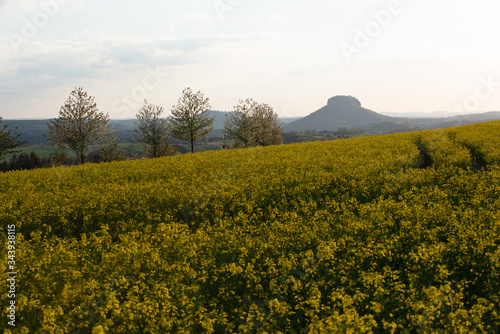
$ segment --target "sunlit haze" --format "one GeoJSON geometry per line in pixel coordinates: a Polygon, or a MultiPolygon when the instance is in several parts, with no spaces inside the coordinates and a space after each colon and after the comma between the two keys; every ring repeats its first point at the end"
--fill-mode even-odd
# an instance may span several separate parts
{"type": "Polygon", "coordinates": [[[144,99],[164,107],[168,113],[187,86],[208,96],[213,110],[229,111],[242,99],[250,98],[272,105],[281,117],[304,116],[322,107],[331,96],[352,95],[359,99],[364,107],[379,112],[397,113],[422,112],[474,113],[500,110],[500,45],[498,41],[500,4],[494,1],[436,0],[341,1],[255,0],[130,1],[62,0],[0,0],[0,116],[6,119],[57,117],[60,107],[75,87],[82,86],[96,100],[99,110],[109,113],[111,118],[134,118],[144,99]]]}

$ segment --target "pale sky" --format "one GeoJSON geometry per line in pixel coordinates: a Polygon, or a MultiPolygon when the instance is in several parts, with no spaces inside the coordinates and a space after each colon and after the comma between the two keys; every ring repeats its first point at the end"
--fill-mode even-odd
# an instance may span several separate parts
{"type": "Polygon", "coordinates": [[[168,114],[186,86],[208,96],[213,110],[231,111],[240,99],[251,98],[271,105],[283,117],[304,116],[324,106],[329,98],[336,95],[351,95],[357,97],[364,107],[380,112],[446,111],[458,113],[471,113],[500,110],[500,2],[492,0],[384,0],[303,0],[187,0],[183,1],[77,0],[0,0],[0,115],[6,119],[57,117],[60,107],[75,87],[81,86],[96,99],[98,108],[114,118],[134,118],[145,97],[152,103],[163,106],[168,114]]]}

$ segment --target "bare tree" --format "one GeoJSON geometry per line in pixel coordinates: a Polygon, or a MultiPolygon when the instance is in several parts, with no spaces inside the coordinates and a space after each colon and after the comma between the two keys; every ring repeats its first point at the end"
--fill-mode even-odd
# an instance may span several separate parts
{"type": "Polygon", "coordinates": [[[179,98],[178,104],[172,108],[172,115],[170,119],[172,135],[175,138],[188,141],[190,143],[191,153],[194,153],[194,144],[212,131],[215,117],[210,117],[208,112],[211,107],[209,103],[209,99],[204,97],[204,96],[199,90],[195,95],[189,87],[183,90],[181,98],[179,98]]]}
{"type": "Polygon", "coordinates": [[[163,156],[176,154],[177,152],[170,144],[168,140],[170,130],[168,119],[160,117],[164,110],[161,106],[150,104],[145,98],[143,107],[139,111],[136,116],[137,118],[134,122],[136,139],[143,144],[146,153],[148,157],[154,158],[163,156]]]}
{"type": "Polygon", "coordinates": [[[234,140],[234,146],[239,147],[265,146],[282,144],[283,140],[282,133],[283,128],[279,125],[278,116],[274,111],[272,107],[267,104],[260,104],[251,99],[240,100],[239,104],[234,107],[234,111],[226,117],[224,129],[226,135],[234,140]]]}
{"type": "Polygon", "coordinates": [[[274,112],[273,108],[267,104],[259,104],[253,111],[252,115],[254,119],[256,126],[256,132],[255,141],[257,145],[262,146],[278,145],[283,143],[283,137],[282,135],[283,127],[279,125],[278,114],[274,112]]]}
{"type": "Polygon", "coordinates": [[[258,105],[255,101],[251,99],[244,100],[240,100],[238,105],[234,107],[234,111],[226,116],[224,124],[224,131],[226,136],[234,140],[236,147],[244,147],[246,148],[254,145],[256,135],[257,135],[256,123],[253,117],[253,112],[258,105]]]}
{"type": "Polygon", "coordinates": [[[52,120],[47,124],[48,128],[46,139],[57,146],[62,149],[68,148],[75,152],[80,163],[84,163],[87,152],[91,145],[104,145],[110,143],[115,140],[116,136],[112,136],[113,129],[109,126],[109,115],[99,111],[94,101],[94,97],[89,96],[83,89],[83,87],[77,87],[70,93],[70,97],[60,109],[58,118],[52,120]]]}
{"type": "MultiPolygon", "coordinates": [[[[5,154],[17,152],[16,148],[25,144],[25,142],[21,142],[17,139],[20,137],[20,134],[11,134],[12,130],[8,130],[9,126],[8,124],[0,128],[0,160],[5,154]]],[[[2,117],[0,117],[0,125],[2,122],[2,117]]],[[[13,130],[13,131],[17,131],[17,128],[13,130]]]]}

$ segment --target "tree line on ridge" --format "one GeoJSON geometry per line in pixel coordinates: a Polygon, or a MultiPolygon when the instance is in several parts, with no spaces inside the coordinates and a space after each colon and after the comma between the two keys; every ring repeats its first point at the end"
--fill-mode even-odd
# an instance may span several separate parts
{"type": "MultiPolygon", "coordinates": [[[[94,100],[82,87],[76,87],[60,109],[59,116],[47,123],[48,130],[45,136],[48,142],[57,147],[57,152],[41,164],[39,157],[24,155],[13,157],[15,162],[22,157],[22,166],[42,167],[55,164],[66,164],[68,160],[66,153],[68,149],[75,153],[77,165],[89,162],[88,149],[94,145],[103,146],[99,152],[99,161],[109,161],[126,160],[124,151],[120,149],[112,128],[109,124],[109,115],[99,110],[94,100]]],[[[209,112],[211,107],[208,99],[199,91],[195,93],[189,88],[185,88],[176,105],[171,110],[171,116],[163,118],[164,108],[144,100],[144,104],[137,113],[134,122],[135,137],[142,146],[145,157],[152,158],[178,154],[177,149],[170,144],[170,139],[174,138],[189,143],[191,153],[194,153],[194,144],[201,140],[213,130],[214,117],[210,117],[209,112]]],[[[234,111],[226,116],[224,127],[224,135],[233,142],[231,148],[246,148],[256,146],[278,145],[283,143],[282,128],[279,124],[278,115],[269,104],[258,103],[252,99],[240,100],[234,111]]],[[[17,153],[16,148],[26,144],[18,139],[20,134],[16,133],[17,129],[9,130],[9,124],[0,129],[0,159],[9,153],[17,153]]],[[[20,164],[11,161],[12,166],[20,164]]]]}

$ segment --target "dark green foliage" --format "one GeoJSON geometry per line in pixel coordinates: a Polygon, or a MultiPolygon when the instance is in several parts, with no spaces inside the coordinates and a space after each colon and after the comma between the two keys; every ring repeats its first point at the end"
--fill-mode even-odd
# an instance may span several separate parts
{"type": "Polygon", "coordinates": [[[25,143],[18,140],[21,134],[11,133],[17,131],[17,128],[13,130],[9,130],[9,125],[7,124],[2,126],[2,117],[0,117],[0,161],[5,154],[16,152],[16,148],[25,144],[25,143]]]}
{"type": "Polygon", "coordinates": [[[415,142],[415,146],[416,144],[418,151],[419,149],[419,162],[418,164],[421,169],[425,169],[431,167],[434,163],[428,148],[423,141],[423,139],[419,137],[415,142]]]}
{"type": "Polygon", "coordinates": [[[38,168],[44,168],[53,166],[53,162],[50,158],[44,157],[40,158],[34,151],[29,154],[25,153],[18,154],[20,155],[15,154],[11,157],[10,161],[0,164],[0,171],[6,172],[7,171],[24,170],[28,170],[38,168]]]}
{"type": "Polygon", "coordinates": [[[100,151],[100,162],[104,162],[119,161],[126,160],[126,158],[124,150],[120,149],[118,145],[119,144],[115,142],[103,147],[100,151]]]}

